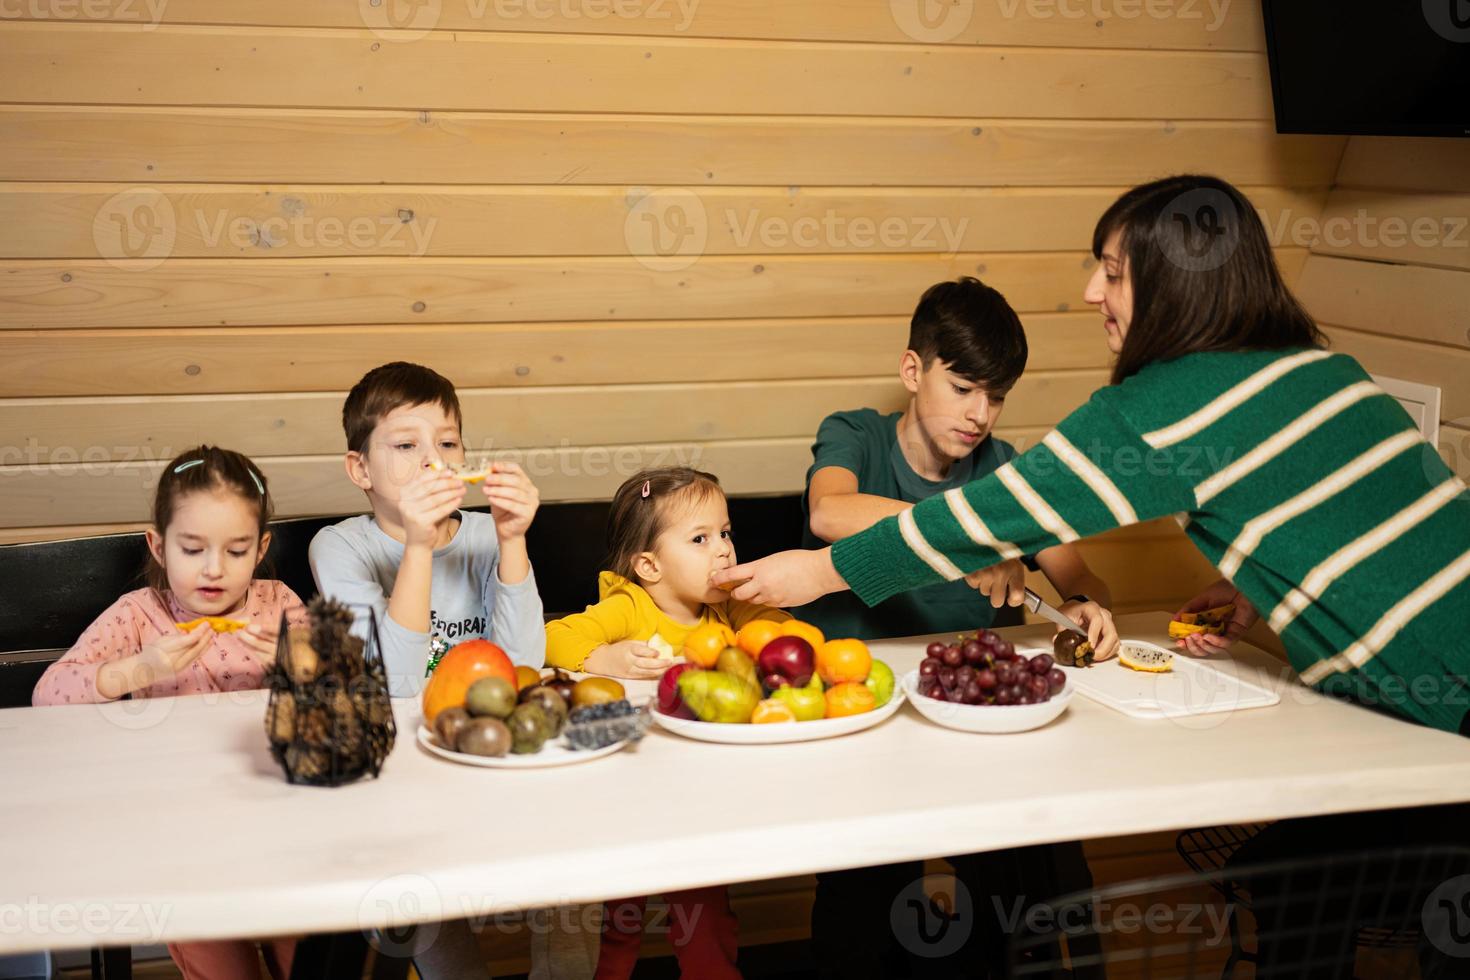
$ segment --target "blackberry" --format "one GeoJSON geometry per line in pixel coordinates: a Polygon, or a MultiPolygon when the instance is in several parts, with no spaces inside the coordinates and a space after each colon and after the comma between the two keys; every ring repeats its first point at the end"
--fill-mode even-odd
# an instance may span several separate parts
{"type": "Polygon", "coordinates": [[[565,736],[571,748],[578,750],[597,750],[625,740],[636,741],[642,738],[650,722],[648,707],[635,708],[626,699],[577,708],[569,715],[565,736]]]}

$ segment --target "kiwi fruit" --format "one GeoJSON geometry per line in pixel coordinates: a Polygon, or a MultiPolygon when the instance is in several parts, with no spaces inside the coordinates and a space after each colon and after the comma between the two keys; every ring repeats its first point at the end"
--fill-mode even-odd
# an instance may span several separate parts
{"type": "Polygon", "coordinates": [[[500,677],[482,677],[470,685],[466,693],[466,702],[465,707],[471,716],[480,717],[491,717],[503,719],[509,716],[516,705],[517,695],[513,685],[500,677]]]}
{"type": "Polygon", "coordinates": [[[466,718],[465,727],[459,732],[455,750],[466,754],[485,757],[501,757],[507,754],[512,745],[512,735],[506,724],[497,718],[488,717],[466,718]]]}
{"type": "Polygon", "coordinates": [[[441,745],[451,750],[455,750],[460,736],[473,720],[465,708],[452,707],[440,711],[435,718],[433,727],[435,735],[441,745]]]}
{"type": "Polygon", "coordinates": [[[550,724],[540,704],[526,703],[516,707],[507,721],[512,740],[511,751],[516,754],[533,754],[539,752],[549,736],[550,724]]]}
{"type": "Polygon", "coordinates": [[[523,692],[522,704],[534,704],[541,708],[548,723],[548,738],[555,737],[561,733],[568,716],[568,709],[565,701],[559,693],[548,687],[539,685],[523,692]]]}

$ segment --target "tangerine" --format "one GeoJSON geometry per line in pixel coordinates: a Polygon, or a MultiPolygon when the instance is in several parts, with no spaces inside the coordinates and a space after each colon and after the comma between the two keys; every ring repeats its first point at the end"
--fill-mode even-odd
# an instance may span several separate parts
{"type": "Polygon", "coordinates": [[[783,701],[772,699],[766,699],[757,703],[750,720],[751,724],[790,722],[797,722],[797,717],[792,707],[783,701]]]}
{"type": "Polygon", "coordinates": [[[766,619],[756,619],[744,625],[737,633],[737,645],[753,659],[757,659],[767,643],[781,634],[781,623],[766,619]]]}
{"type": "Polygon", "coordinates": [[[850,682],[861,683],[867,679],[872,665],[872,657],[866,645],[858,639],[834,639],[823,644],[817,648],[816,663],[818,674],[827,685],[836,685],[850,682]]]}
{"type": "Polygon", "coordinates": [[[861,682],[844,682],[836,685],[827,690],[825,696],[827,705],[826,718],[834,718],[862,714],[873,710],[876,706],[876,698],[872,691],[861,682]]]}
{"type": "Polygon", "coordinates": [[[684,654],[687,661],[702,669],[713,669],[717,663],[721,652],[727,647],[736,645],[736,635],[728,626],[718,622],[710,622],[698,626],[689,633],[685,639],[684,654]]]}
{"type": "Polygon", "coordinates": [[[780,624],[781,635],[792,635],[800,637],[810,643],[814,650],[820,649],[825,641],[825,636],[819,628],[809,623],[793,619],[780,624]]]}

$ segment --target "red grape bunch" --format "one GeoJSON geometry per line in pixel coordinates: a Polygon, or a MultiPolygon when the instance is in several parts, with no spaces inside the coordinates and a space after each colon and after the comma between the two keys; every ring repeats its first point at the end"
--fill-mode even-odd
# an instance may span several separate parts
{"type": "Polygon", "coordinates": [[[937,641],[929,645],[918,672],[918,692],[938,701],[971,705],[1026,705],[1044,703],[1064,688],[1067,679],[1050,654],[1041,653],[1029,658],[1016,652],[1012,644],[995,634],[980,629],[974,637],[959,637],[950,645],[937,641]]]}

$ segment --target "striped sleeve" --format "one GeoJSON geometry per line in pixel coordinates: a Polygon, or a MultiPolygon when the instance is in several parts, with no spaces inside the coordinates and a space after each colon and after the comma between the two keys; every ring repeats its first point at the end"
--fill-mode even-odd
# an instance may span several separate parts
{"type": "Polygon", "coordinates": [[[1185,455],[1168,446],[1154,448],[1111,406],[1106,389],[1072,414],[1036,446],[980,480],[926,500],[909,511],[835,544],[832,557],[838,571],[861,600],[871,606],[897,593],[931,583],[955,579],[998,562],[1144,520],[1195,508],[1195,497],[1185,455]]]}

